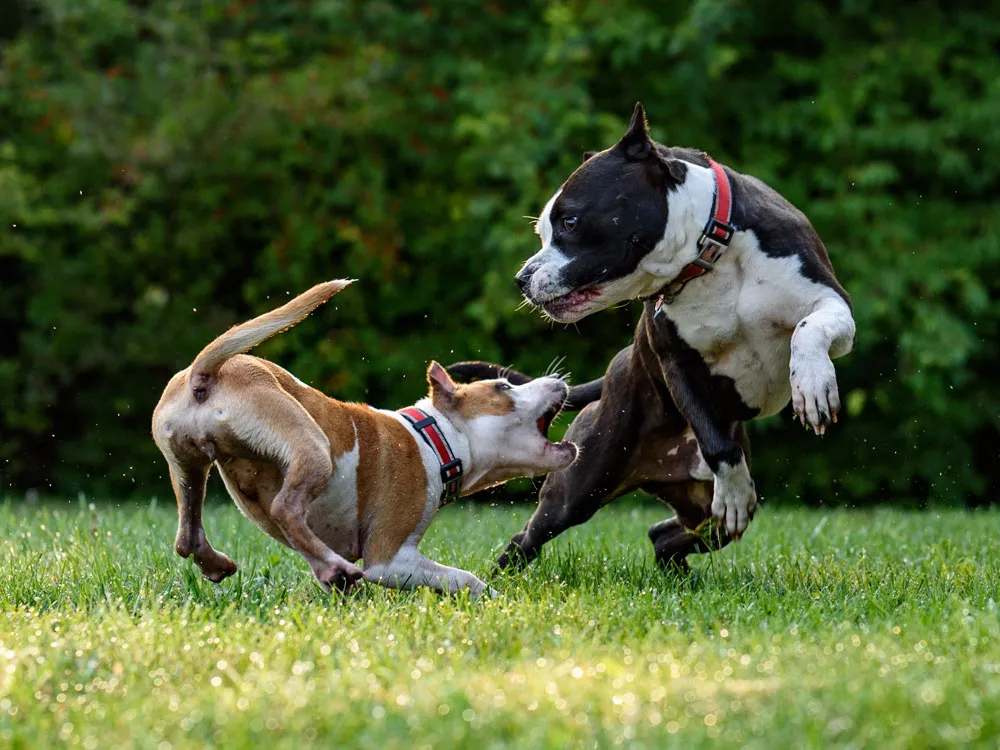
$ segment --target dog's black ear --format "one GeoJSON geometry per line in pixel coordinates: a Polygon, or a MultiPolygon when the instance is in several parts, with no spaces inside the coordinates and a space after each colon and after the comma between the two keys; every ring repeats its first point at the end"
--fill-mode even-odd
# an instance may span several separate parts
{"type": "Polygon", "coordinates": [[[598,152],[594,151],[585,151],[582,156],[582,162],[586,162],[598,152]]]}
{"type": "Polygon", "coordinates": [[[630,161],[642,161],[648,158],[654,150],[652,142],[649,137],[646,116],[641,102],[637,102],[627,130],[625,134],[616,146],[630,161]]]}
{"type": "Polygon", "coordinates": [[[658,154],[657,155],[660,169],[663,173],[672,183],[677,184],[683,183],[686,177],[687,167],[685,163],[677,159],[665,158],[658,154]]]}

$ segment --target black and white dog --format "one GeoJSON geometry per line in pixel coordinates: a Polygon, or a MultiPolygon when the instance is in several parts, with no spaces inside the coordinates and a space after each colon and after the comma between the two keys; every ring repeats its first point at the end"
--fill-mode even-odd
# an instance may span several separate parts
{"type": "MultiPolygon", "coordinates": [[[[640,487],[670,504],[677,515],[649,529],[659,563],[683,565],[688,553],[714,550],[743,534],[758,502],[749,467],[744,421],[777,413],[791,398],[797,418],[820,435],[836,420],[840,403],[833,359],[853,350],[855,329],[849,297],[837,281],[825,248],[806,216],[761,181],[717,164],[699,150],[666,147],[650,139],[642,104],[638,104],[622,141],[605,151],[584,154],[584,161],[549,201],[536,224],[543,248],[526,262],[515,278],[526,299],[554,321],[569,323],[626,300],[646,300],[632,345],[617,354],[601,380],[572,389],[569,406],[583,409],[568,430],[567,438],[579,446],[579,459],[570,467],[546,477],[536,512],[500,558],[499,567],[534,559],[543,544],[570,526],[583,522],[614,498],[640,487]],[[703,525],[712,527],[709,534],[691,533],[703,525]],[[713,515],[719,523],[704,525],[713,515]]],[[[499,366],[470,361],[451,366],[452,373],[470,379],[496,376],[499,366]]],[[[530,379],[511,372],[512,383],[530,379]]]]}

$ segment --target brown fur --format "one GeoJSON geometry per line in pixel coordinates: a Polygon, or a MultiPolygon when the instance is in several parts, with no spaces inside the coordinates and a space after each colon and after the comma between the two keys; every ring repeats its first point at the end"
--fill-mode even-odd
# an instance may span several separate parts
{"type": "Polygon", "coordinates": [[[389,561],[418,525],[425,510],[427,502],[427,477],[418,446],[412,432],[396,421],[383,417],[382,421],[370,421],[359,424],[358,435],[361,447],[358,475],[358,519],[366,566],[389,561]]]}
{"type": "Polygon", "coordinates": [[[514,409],[514,402],[507,391],[497,390],[495,384],[483,382],[456,386],[455,408],[463,418],[470,419],[476,416],[501,416],[511,413],[514,409]]]}
{"type": "MultiPolygon", "coordinates": [[[[393,416],[364,405],[339,402],[304,384],[274,363],[240,353],[295,323],[350,282],[321,283],[280,308],[231,329],[206,347],[190,367],[171,378],[153,415],[153,436],[168,462],[180,513],[175,550],[184,557],[192,556],[206,577],[217,582],[237,571],[234,561],[210,546],[202,524],[201,511],[209,469],[216,464],[236,505],[267,534],[302,554],[323,586],[348,588],[363,575],[353,562],[364,557],[366,568],[381,566],[382,573],[371,574],[388,585],[406,585],[414,575],[429,585],[469,587],[477,596],[486,586],[470,574],[419,558],[415,546],[434,508],[419,438],[393,416]],[[357,462],[354,487],[336,481],[339,461],[357,462]],[[394,562],[402,546],[409,542],[414,548],[394,562]]],[[[510,395],[488,384],[458,388],[436,362],[428,370],[432,397],[442,413],[470,419],[475,416],[508,414],[516,407],[510,395]]]]}
{"type": "MultiPolygon", "coordinates": [[[[292,444],[298,433],[321,432],[329,446],[325,452],[329,462],[359,446],[354,527],[358,529],[357,540],[351,547],[333,550],[348,560],[365,559],[367,565],[391,559],[419,523],[427,503],[427,477],[415,436],[396,420],[367,406],[340,402],[300,382],[274,363],[246,355],[235,355],[216,369],[210,394],[201,408],[223,411],[235,401],[252,402],[260,420],[292,444]],[[302,410],[287,409],[296,403],[302,410]]],[[[246,440],[224,425],[209,437],[211,456],[205,452],[206,440],[172,438],[168,451],[175,454],[185,453],[206,472],[214,459],[241,510],[263,530],[282,543],[299,550],[303,542],[285,531],[275,518],[274,502],[284,484],[282,476],[288,465],[264,449],[251,447],[246,440]]],[[[172,401],[185,398],[192,376],[172,380],[157,411],[172,401]]],[[[329,471],[319,471],[315,481],[321,492],[332,474],[332,464],[329,471]]]]}
{"type": "Polygon", "coordinates": [[[514,410],[515,404],[508,391],[498,388],[498,382],[481,382],[469,384],[456,384],[442,367],[434,362],[428,370],[428,380],[431,387],[432,404],[441,411],[455,411],[464,419],[470,419],[477,416],[501,416],[509,414],[514,410]]]}

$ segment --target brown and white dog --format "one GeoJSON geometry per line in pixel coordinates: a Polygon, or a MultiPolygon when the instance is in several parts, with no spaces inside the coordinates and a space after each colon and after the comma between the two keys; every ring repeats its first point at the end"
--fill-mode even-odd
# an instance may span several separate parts
{"type": "Polygon", "coordinates": [[[152,433],[167,462],[180,513],[175,549],[183,558],[192,555],[205,576],[216,583],[237,571],[235,562],[208,542],[201,517],[207,479],[213,463],[219,470],[229,493],[243,513],[266,533],[303,555],[323,589],[350,589],[360,578],[399,589],[424,585],[451,593],[467,587],[475,598],[487,588],[474,574],[432,562],[416,548],[441,503],[520,476],[532,476],[568,467],[578,454],[573,443],[551,443],[544,434],[569,392],[563,380],[549,377],[516,387],[503,378],[457,386],[435,361],[428,367],[429,395],[404,412],[423,416],[416,424],[403,413],[333,400],[269,361],[243,354],[271,336],[293,326],[351,282],[342,279],[319,284],[283,306],[233,328],[209,344],[189,367],[171,378],[153,414],[152,433]],[[353,563],[364,559],[364,573],[353,563]],[[442,454],[453,460],[444,468],[442,454]]]}

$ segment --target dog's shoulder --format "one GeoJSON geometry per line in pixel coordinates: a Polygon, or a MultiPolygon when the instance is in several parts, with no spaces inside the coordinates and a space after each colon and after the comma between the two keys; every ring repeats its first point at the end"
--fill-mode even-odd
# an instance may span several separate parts
{"type": "Polygon", "coordinates": [[[736,172],[726,166],[726,172],[731,184],[733,205],[732,221],[737,230],[749,230],[756,235],[761,251],[767,256],[776,258],[798,256],[801,262],[802,275],[811,281],[831,288],[850,305],[850,298],[837,279],[826,248],[806,215],[776,191],[758,178],[736,172]]]}

